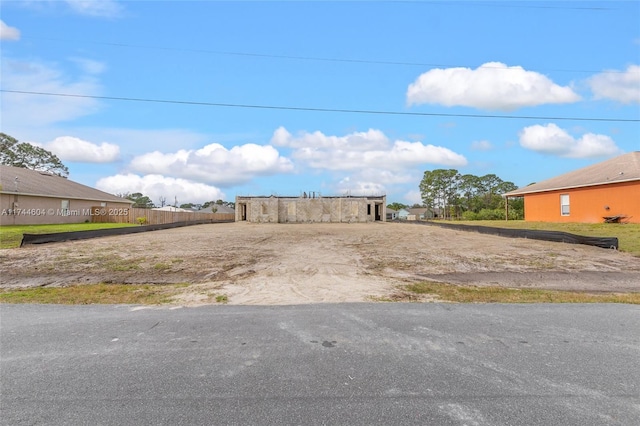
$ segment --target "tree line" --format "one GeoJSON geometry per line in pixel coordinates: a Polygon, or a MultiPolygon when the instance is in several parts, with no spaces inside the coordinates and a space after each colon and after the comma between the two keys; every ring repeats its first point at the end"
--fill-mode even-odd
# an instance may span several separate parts
{"type": "Polygon", "coordinates": [[[133,201],[132,208],[147,208],[164,207],[168,205],[185,209],[190,209],[199,210],[211,207],[214,214],[217,210],[217,206],[223,205],[231,208],[235,208],[235,202],[225,201],[220,199],[213,201],[208,201],[202,204],[198,203],[185,203],[179,204],[177,198],[174,198],[174,204],[167,204],[167,199],[163,196],[160,197],[158,205],[154,204],[151,198],[139,192],[132,193],[125,193],[115,194],[118,196],[133,201]]]}
{"type": "MultiPolygon", "coordinates": [[[[519,188],[512,182],[504,181],[495,174],[489,174],[482,176],[477,176],[470,174],[460,174],[456,169],[438,169],[430,171],[425,171],[419,187],[424,206],[431,208],[443,219],[484,220],[505,219],[505,199],[502,194],[519,188]]],[[[524,218],[524,204],[522,198],[517,198],[509,201],[509,219],[515,220],[524,218]]]]}

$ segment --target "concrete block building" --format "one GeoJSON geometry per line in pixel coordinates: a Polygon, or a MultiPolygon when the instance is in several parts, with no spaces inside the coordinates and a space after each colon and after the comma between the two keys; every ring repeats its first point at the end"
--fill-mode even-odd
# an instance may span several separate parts
{"type": "Polygon", "coordinates": [[[386,195],[378,196],[356,196],[328,197],[302,194],[304,195],[296,197],[257,196],[237,196],[235,201],[236,221],[245,221],[257,223],[314,223],[318,222],[349,223],[382,222],[386,221],[386,195]]]}

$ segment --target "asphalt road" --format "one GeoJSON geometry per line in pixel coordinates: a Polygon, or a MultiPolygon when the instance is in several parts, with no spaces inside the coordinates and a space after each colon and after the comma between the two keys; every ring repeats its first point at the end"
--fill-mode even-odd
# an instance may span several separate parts
{"type": "Polygon", "coordinates": [[[123,306],[78,306],[0,305],[1,425],[99,425],[150,424],[157,425],[268,424],[331,425],[629,425],[640,424],[640,307],[627,305],[481,305],[376,303],[360,304],[284,306],[215,306],[176,309],[123,306]]]}

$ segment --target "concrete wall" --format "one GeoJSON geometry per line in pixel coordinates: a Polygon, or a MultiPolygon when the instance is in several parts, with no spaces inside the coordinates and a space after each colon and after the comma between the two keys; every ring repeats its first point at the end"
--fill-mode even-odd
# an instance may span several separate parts
{"type": "Polygon", "coordinates": [[[114,215],[121,214],[127,214],[126,210],[130,208],[130,203],[104,202],[90,200],[44,197],[11,193],[0,193],[0,225],[23,225],[46,224],[81,223],[92,221],[92,216],[91,208],[101,206],[114,215]]]}
{"type": "Polygon", "coordinates": [[[246,221],[258,223],[304,223],[327,222],[344,222],[348,223],[361,222],[386,221],[386,195],[377,197],[318,197],[314,198],[294,197],[236,197],[236,221],[246,221]]]}

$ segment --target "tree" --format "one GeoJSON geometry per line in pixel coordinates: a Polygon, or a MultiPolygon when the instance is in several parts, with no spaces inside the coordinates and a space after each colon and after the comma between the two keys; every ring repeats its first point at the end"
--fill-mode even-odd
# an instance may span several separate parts
{"type": "Polygon", "coordinates": [[[446,218],[451,216],[451,211],[450,207],[455,207],[457,205],[458,185],[460,179],[460,175],[456,169],[439,169],[431,171],[425,171],[424,175],[419,187],[424,204],[430,208],[440,207],[443,217],[446,218]]]}
{"type": "Polygon", "coordinates": [[[159,199],[160,203],[160,207],[164,207],[166,204],[166,197],[164,196],[160,196],[159,199]]]}
{"type": "Polygon", "coordinates": [[[149,197],[142,194],[142,193],[137,192],[135,193],[116,194],[119,196],[130,200],[135,203],[131,206],[134,208],[153,208],[154,206],[153,202],[149,197]]]}
{"type": "Polygon", "coordinates": [[[69,173],[68,169],[55,154],[43,148],[32,145],[28,143],[21,143],[14,138],[4,133],[0,133],[0,164],[11,166],[52,173],[62,177],[67,178],[69,173]]]}
{"type": "Polygon", "coordinates": [[[407,205],[401,203],[395,202],[387,205],[387,208],[389,208],[397,211],[407,208],[407,205]]]}

